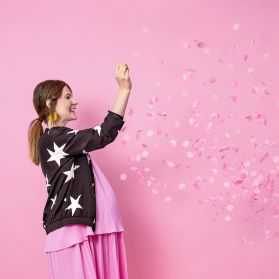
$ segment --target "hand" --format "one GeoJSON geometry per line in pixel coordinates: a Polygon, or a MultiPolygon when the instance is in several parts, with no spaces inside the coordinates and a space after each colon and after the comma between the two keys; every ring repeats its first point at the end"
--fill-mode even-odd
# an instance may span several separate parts
{"type": "Polygon", "coordinates": [[[129,76],[129,69],[127,64],[117,64],[116,69],[116,79],[120,90],[129,91],[132,89],[132,85],[131,80],[129,76]]]}

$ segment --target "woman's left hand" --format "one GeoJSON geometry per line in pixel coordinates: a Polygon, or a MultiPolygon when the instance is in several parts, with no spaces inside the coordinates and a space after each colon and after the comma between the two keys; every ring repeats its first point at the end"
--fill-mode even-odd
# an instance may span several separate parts
{"type": "Polygon", "coordinates": [[[129,69],[127,64],[117,64],[116,69],[116,79],[120,90],[129,91],[132,89],[132,85],[131,80],[129,76],[129,69]]]}

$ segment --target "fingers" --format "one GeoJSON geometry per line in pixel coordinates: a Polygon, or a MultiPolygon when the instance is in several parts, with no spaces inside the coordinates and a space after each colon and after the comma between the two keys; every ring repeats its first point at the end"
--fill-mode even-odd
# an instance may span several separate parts
{"type": "Polygon", "coordinates": [[[116,75],[122,78],[128,77],[127,76],[127,75],[129,71],[128,65],[126,64],[117,64],[116,69],[116,75]]]}

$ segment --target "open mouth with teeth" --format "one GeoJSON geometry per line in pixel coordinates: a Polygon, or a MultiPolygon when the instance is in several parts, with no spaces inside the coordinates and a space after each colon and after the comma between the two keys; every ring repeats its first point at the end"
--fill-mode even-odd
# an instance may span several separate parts
{"type": "Polygon", "coordinates": [[[76,108],[70,108],[70,112],[75,112],[76,108]]]}

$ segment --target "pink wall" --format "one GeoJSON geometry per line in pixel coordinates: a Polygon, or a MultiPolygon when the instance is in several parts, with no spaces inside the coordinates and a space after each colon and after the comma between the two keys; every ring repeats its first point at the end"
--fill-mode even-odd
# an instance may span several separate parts
{"type": "Polygon", "coordinates": [[[45,234],[41,225],[42,211],[47,196],[41,171],[29,161],[27,147],[27,126],[37,116],[32,105],[32,90],[39,81],[51,78],[65,79],[70,84],[79,103],[78,120],[68,126],[85,129],[101,121],[114,102],[116,95],[115,67],[117,63],[128,63],[134,88],[125,115],[126,124],[116,141],[105,149],[91,153],[110,180],[118,197],[126,229],[126,241],[130,279],[210,279],[248,279],[274,279],[279,277],[278,259],[279,255],[279,140],[278,136],[279,100],[278,68],[279,62],[278,1],[160,1],[11,1],[2,3],[0,11],[1,45],[0,53],[2,138],[1,171],[1,255],[0,278],[47,278],[47,262],[43,250],[45,234]]]}

